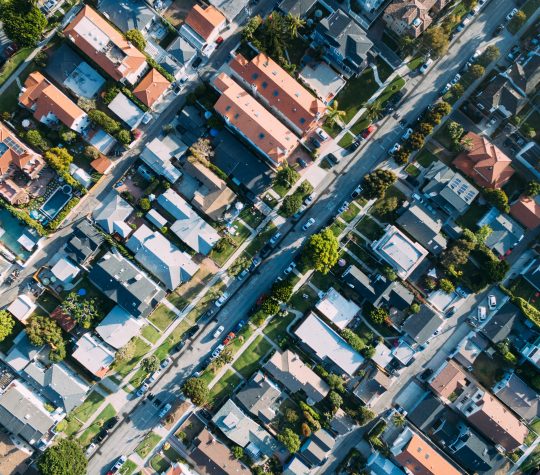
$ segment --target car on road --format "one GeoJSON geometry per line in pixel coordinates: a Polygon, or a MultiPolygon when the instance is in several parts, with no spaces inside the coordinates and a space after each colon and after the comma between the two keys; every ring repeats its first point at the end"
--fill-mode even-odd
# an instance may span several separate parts
{"type": "Polygon", "coordinates": [[[91,443],[87,448],[85,452],[86,457],[89,457],[97,448],[97,444],[95,443],[91,443]]]}
{"type": "Polygon", "coordinates": [[[104,428],[95,436],[94,440],[93,438],[94,443],[98,444],[102,442],[108,435],[108,432],[110,432],[106,429],[104,428]]]}
{"type": "Polygon", "coordinates": [[[401,139],[401,140],[405,141],[406,140],[412,135],[413,131],[413,129],[411,128],[409,128],[402,134],[401,139]]]}
{"type": "Polygon", "coordinates": [[[292,217],[294,221],[298,221],[301,217],[304,212],[307,208],[307,205],[303,204],[302,204],[300,208],[292,217]]]}
{"type": "Polygon", "coordinates": [[[360,146],[361,144],[361,140],[359,139],[355,139],[348,148],[349,149],[352,151],[353,151],[357,150],[360,146]]]}
{"type": "Polygon", "coordinates": [[[240,320],[236,325],[233,330],[233,332],[237,333],[245,326],[246,322],[244,320],[240,320]]]}
{"type": "Polygon", "coordinates": [[[360,185],[359,184],[351,194],[351,197],[354,199],[358,197],[361,193],[363,191],[363,187],[360,185]]]}
{"type": "Polygon", "coordinates": [[[165,417],[170,410],[172,406],[170,403],[167,403],[161,410],[159,414],[160,419],[161,418],[165,417]]]}
{"type": "Polygon", "coordinates": [[[307,196],[304,200],[304,204],[307,206],[309,206],[313,201],[315,197],[315,195],[316,194],[312,193],[311,194],[307,196]]]}
{"type": "Polygon", "coordinates": [[[104,428],[109,430],[113,428],[119,421],[120,420],[118,416],[114,416],[106,421],[103,425],[104,428]]]}
{"type": "Polygon", "coordinates": [[[424,74],[428,69],[433,62],[433,61],[430,57],[420,68],[420,73],[424,74]]]}
{"type": "Polygon", "coordinates": [[[224,330],[224,326],[222,325],[220,325],[215,331],[213,334],[213,338],[215,339],[219,337],[221,335],[224,330]]]}
{"type": "Polygon", "coordinates": [[[518,9],[516,8],[514,8],[506,15],[505,19],[508,23],[518,12],[518,9]]]}
{"type": "Polygon", "coordinates": [[[306,168],[308,167],[308,163],[303,159],[299,157],[298,159],[297,157],[297,162],[302,168],[306,168]]]}
{"type": "Polygon", "coordinates": [[[338,209],[338,214],[340,214],[347,210],[349,207],[350,203],[347,201],[346,201],[342,203],[342,204],[338,209]]]}
{"type": "Polygon", "coordinates": [[[325,158],[332,164],[338,164],[340,163],[340,159],[333,153],[328,153],[325,158]]]}
{"type": "Polygon", "coordinates": [[[169,357],[165,359],[160,363],[160,367],[163,369],[165,369],[172,361],[173,360],[169,357]]]}
{"type": "Polygon", "coordinates": [[[399,143],[395,143],[389,150],[389,154],[392,155],[399,151],[401,149],[401,145],[399,143]]]}
{"type": "Polygon", "coordinates": [[[311,218],[303,225],[302,230],[306,231],[309,228],[315,223],[315,219],[313,218],[311,218]]]}
{"type": "Polygon", "coordinates": [[[492,310],[496,309],[497,305],[497,300],[495,295],[491,294],[489,295],[488,296],[488,305],[490,310],[492,310]]]}
{"type": "Polygon", "coordinates": [[[461,75],[459,74],[460,73],[456,74],[454,78],[451,80],[451,84],[453,85],[456,85],[459,81],[461,79],[461,75]]]}
{"type": "Polygon", "coordinates": [[[127,460],[127,457],[123,454],[114,464],[109,470],[106,475],[113,475],[117,473],[119,473],[120,470],[127,460]]]}
{"type": "Polygon", "coordinates": [[[486,319],[487,315],[487,311],[485,306],[479,306],[477,309],[477,314],[478,320],[482,322],[483,321],[486,319]]]}
{"type": "Polygon", "coordinates": [[[277,232],[269,241],[269,242],[272,246],[276,244],[279,239],[281,238],[282,234],[279,232],[277,232]]]}
{"type": "Polygon", "coordinates": [[[229,297],[230,296],[228,292],[223,292],[223,293],[215,302],[215,306],[219,308],[220,307],[222,306],[229,297]]]}
{"type": "Polygon", "coordinates": [[[254,257],[252,260],[251,264],[249,267],[249,271],[253,271],[256,268],[261,264],[262,260],[260,257],[254,257]]]}
{"type": "Polygon", "coordinates": [[[497,26],[497,27],[493,32],[493,36],[497,36],[498,35],[504,30],[505,26],[504,24],[501,24],[497,26]]]}

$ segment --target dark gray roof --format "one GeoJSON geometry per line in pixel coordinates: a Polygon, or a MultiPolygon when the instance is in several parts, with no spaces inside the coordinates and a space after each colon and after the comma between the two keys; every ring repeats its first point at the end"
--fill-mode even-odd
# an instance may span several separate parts
{"type": "Polygon", "coordinates": [[[83,58],[72,49],[69,45],[69,43],[62,43],[60,47],[54,51],[54,54],[50,61],[48,61],[45,70],[46,74],[59,84],[63,84],[64,82],[83,61],[83,58]]]}
{"type": "Polygon", "coordinates": [[[276,415],[274,408],[276,401],[281,397],[281,391],[276,388],[260,371],[254,375],[242,389],[238,392],[236,396],[238,400],[244,408],[263,421],[263,422],[268,423],[274,419],[276,415]]]}
{"type": "Polygon", "coordinates": [[[393,281],[390,285],[383,293],[380,298],[374,303],[376,306],[383,302],[386,306],[402,311],[406,310],[414,301],[414,294],[410,291],[399,281],[393,281]]]}
{"type": "Polygon", "coordinates": [[[505,214],[499,213],[497,217],[490,221],[489,225],[492,230],[485,243],[491,249],[497,252],[501,256],[514,247],[524,236],[524,229],[511,218],[505,214]]]}
{"type": "Polygon", "coordinates": [[[521,318],[521,312],[516,306],[509,302],[508,302],[494,314],[482,329],[482,333],[489,339],[496,344],[508,338],[515,324],[518,323],[521,318]]]}
{"type": "Polygon", "coordinates": [[[196,54],[196,49],[189,44],[186,40],[179,36],[168,46],[167,50],[171,56],[173,56],[179,63],[184,64],[188,63],[196,54]]]}
{"type": "Polygon", "coordinates": [[[501,388],[496,391],[494,389],[494,394],[505,404],[522,418],[528,422],[532,422],[536,418],[540,417],[540,395],[524,382],[524,381],[514,374],[508,374],[497,386],[501,388]]]}
{"type": "Polygon", "coordinates": [[[514,89],[506,76],[499,74],[492,79],[484,90],[477,96],[476,100],[488,110],[504,107],[510,114],[516,114],[526,101],[527,100],[514,89]]]}
{"type": "Polygon", "coordinates": [[[309,438],[301,448],[301,456],[307,461],[310,466],[318,466],[322,464],[328,456],[328,455],[333,448],[336,442],[332,435],[324,429],[320,429],[309,438]]]}
{"type": "Polygon", "coordinates": [[[532,94],[535,91],[536,87],[540,81],[540,54],[534,52],[522,66],[518,63],[513,65],[510,73],[510,77],[513,83],[526,95],[532,94]]]}
{"type": "Polygon", "coordinates": [[[402,327],[402,330],[406,332],[417,344],[424,344],[443,323],[443,319],[434,311],[425,305],[421,305],[419,312],[411,315],[405,322],[402,327]]]}
{"type": "Polygon", "coordinates": [[[88,221],[84,220],[73,227],[73,231],[69,240],[66,244],[65,250],[68,256],[75,262],[79,264],[84,262],[96,252],[104,241],[102,234],[93,226],[88,221]]]}
{"type": "Polygon", "coordinates": [[[317,2],[317,0],[283,0],[279,3],[278,8],[284,13],[288,13],[294,16],[298,16],[302,17],[306,15],[309,11],[317,2]]]}
{"type": "Polygon", "coordinates": [[[434,254],[438,255],[445,249],[447,244],[446,240],[440,233],[442,226],[442,221],[431,215],[427,209],[418,203],[414,203],[396,220],[397,224],[415,240],[434,254]]]}
{"type": "Polygon", "coordinates": [[[154,12],[141,0],[101,0],[98,5],[99,10],[124,33],[132,29],[136,29],[140,31],[144,30],[149,24],[155,16],[154,12]]]}
{"type": "Polygon", "coordinates": [[[525,274],[523,274],[524,279],[532,285],[536,290],[540,291],[540,260],[536,258],[525,274]]]}

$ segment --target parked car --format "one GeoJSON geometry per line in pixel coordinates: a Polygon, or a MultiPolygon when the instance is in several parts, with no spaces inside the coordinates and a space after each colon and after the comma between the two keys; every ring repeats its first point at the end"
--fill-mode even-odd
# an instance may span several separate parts
{"type": "Polygon", "coordinates": [[[237,333],[245,326],[246,322],[244,320],[240,320],[235,326],[233,331],[236,333],[237,333]]]}
{"type": "Polygon", "coordinates": [[[377,127],[374,125],[369,125],[367,128],[362,131],[360,135],[361,135],[362,138],[366,139],[375,132],[375,131],[377,127]]]}
{"type": "Polygon", "coordinates": [[[354,199],[358,197],[361,193],[363,191],[363,187],[360,185],[359,184],[351,194],[351,197],[354,199]]]}
{"type": "Polygon", "coordinates": [[[420,68],[420,73],[424,74],[428,69],[433,62],[434,61],[430,58],[428,58],[428,59],[420,68]]]}
{"type": "Polygon", "coordinates": [[[408,139],[412,134],[413,133],[413,129],[411,128],[409,128],[402,134],[401,139],[404,141],[408,139]]]}
{"type": "Polygon", "coordinates": [[[487,126],[490,127],[495,125],[497,121],[497,119],[494,115],[493,117],[491,117],[487,123],[487,126]]]}
{"type": "Polygon", "coordinates": [[[115,463],[107,473],[107,475],[113,475],[119,472],[119,471],[125,463],[127,461],[127,457],[123,454],[115,463]]]}
{"type": "Polygon", "coordinates": [[[330,153],[326,155],[326,159],[332,164],[338,164],[340,163],[340,159],[333,153],[330,153]]]}
{"type": "Polygon", "coordinates": [[[217,358],[220,355],[224,348],[224,345],[220,344],[215,348],[211,354],[211,358],[212,360],[217,358]]]}
{"type": "Polygon", "coordinates": [[[399,143],[395,143],[389,150],[389,154],[392,155],[399,151],[401,147],[399,143]]]}
{"type": "Polygon", "coordinates": [[[287,275],[291,273],[296,267],[296,263],[295,262],[291,262],[289,266],[285,269],[284,274],[287,275]]]}
{"type": "Polygon", "coordinates": [[[451,83],[447,83],[441,91],[441,95],[445,95],[452,87],[451,83]]]}
{"type": "Polygon", "coordinates": [[[181,340],[179,343],[174,346],[173,351],[175,353],[179,352],[185,345],[185,341],[181,340]]]}
{"type": "Polygon", "coordinates": [[[165,369],[172,361],[173,360],[169,357],[165,359],[160,363],[160,367],[163,369],[165,369]]]}
{"type": "Polygon", "coordinates": [[[485,306],[479,306],[477,309],[477,316],[479,321],[483,321],[485,320],[487,315],[487,311],[485,306]]]}
{"type": "Polygon", "coordinates": [[[497,304],[497,300],[495,295],[491,294],[489,295],[488,296],[488,305],[490,310],[492,310],[496,309],[497,304]]]}
{"type": "Polygon", "coordinates": [[[307,196],[304,200],[304,204],[306,205],[310,205],[313,201],[315,197],[315,195],[316,194],[312,193],[311,194],[307,196]]]}
{"type": "Polygon", "coordinates": [[[277,232],[270,240],[269,242],[272,246],[276,244],[279,239],[281,238],[282,234],[279,232],[277,232]]]}
{"type": "Polygon", "coordinates": [[[197,69],[201,64],[202,62],[202,58],[200,57],[198,57],[193,61],[192,66],[193,69],[197,69]]]}
{"type": "Polygon", "coordinates": [[[199,331],[200,327],[200,325],[196,324],[190,328],[184,333],[183,338],[184,340],[188,339],[192,337],[199,331]]]}
{"type": "Polygon", "coordinates": [[[137,397],[141,397],[149,388],[149,383],[146,383],[146,382],[137,390],[136,395],[137,397]]]}
{"type": "Polygon", "coordinates": [[[328,134],[321,128],[317,128],[316,131],[317,134],[323,142],[329,139],[330,138],[328,134]]]}
{"type": "Polygon", "coordinates": [[[305,160],[301,158],[297,158],[297,162],[302,168],[306,168],[308,167],[308,163],[305,160]]]}
{"type": "Polygon", "coordinates": [[[153,118],[152,114],[150,112],[146,112],[143,116],[142,123],[144,124],[148,124],[153,118]]]}
{"type": "Polygon", "coordinates": [[[222,343],[225,347],[226,346],[232,342],[232,341],[235,337],[236,336],[234,332],[229,332],[229,333],[225,339],[224,339],[222,343]]]}
{"type": "Polygon", "coordinates": [[[216,39],[215,44],[216,42],[216,48],[220,46],[223,43],[224,39],[222,36],[220,36],[216,39]]]}
{"type": "Polygon", "coordinates": [[[86,457],[88,458],[97,448],[97,444],[93,442],[92,442],[87,448],[85,452],[86,457]]]}
{"type": "Polygon", "coordinates": [[[338,214],[340,214],[347,210],[350,204],[348,201],[344,201],[338,210],[338,214]]]}
{"type": "Polygon", "coordinates": [[[305,231],[309,228],[315,223],[315,219],[314,218],[310,218],[304,225],[302,228],[305,231]]]}
{"type": "Polygon", "coordinates": [[[172,406],[170,403],[167,403],[162,409],[159,414],[160,419],[161,418],[165,417],[170,410],[172,406]]]}
{"type": "Polygon", "coordinates": [[[265,244],[265,246],[261,249],[260,254],[259,252],[261,258],[266,258],[272,251],[273,247],[269,242],[265,244]]]}
{"type": "Polygon", "coordinates": [[[97,444],[101,443],[108,435],[108,431],[109,432],[107,429],[103,428],[95,437],[93,441],[97,444]]]}
{"type": "Polygon", "coordinates": [[[458,72],[452,80],[451,79],[451,84],[454,85],[456,85],[459,81],[461,78],[461,76],[458,72]]]}
{"type": "Polygon", "coordinates": [[[505,19],[508,23],[518,12],[518,9],[516,8],[514,8],[506,15],[505,19]]]}
{"type": "Polygon", "coordinates": [[[216,300],[215,304],[218,308],[222,306],[229,297],[230,296],[228,292],[223,292],[223,294],[216,300]]]}
{"type": "Polygon", "coordinates": [[[262,260],[260,257],[256,257],[252,259],[252,262],[249,268],[249,271],[252,271],[261,264],[262,260]]]}
{"type": "Polygon", "coordinates": [[[224,326],[222,325],[220,325],[215,331],[213,334],[213,338],[215,339],[219,337],[221,335],[224,330],[224,326]]]}
{"type": "Polygon", "coordinates": [[[5,48],[3,53],[6,58],[10,58],[13,54],[19,50],[19,48],[17,44],[15,43],[11,43],[5,48]]]}
{"type": "Polygon", "coordinates": [[[106,421],[103,426],[105,428],[109,430],[113,428],[119,421],[120,420],[118,416],[114,416],[106,421]]]}
{"type": "Polygon", "coordinates": [[[237,279],[240,281],[244,279],[249,273],[249,269],[245,268],[237,275],[237,279]]]}
{"type": "Polygon", "coordinates": [[[307,208],[307,205],[303,204],[302,204],[300,208],[292,217],[294,221],[296,221],[300,219],[303,213],[307,208]]]}

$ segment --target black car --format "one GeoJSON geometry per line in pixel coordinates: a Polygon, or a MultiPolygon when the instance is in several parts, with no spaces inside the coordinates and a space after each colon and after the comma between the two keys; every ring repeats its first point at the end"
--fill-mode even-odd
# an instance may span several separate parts
{"type": "Polygon", "coordinates": [[[94,441],[96,443],[101,443],[108,435],[109,430],[105,428],[104,428],[95,436],[94,441]]]}
{"type": "Polygon", "coordinates": [[[185,342],[183,341],[181,341],[173,348],[173,352],[178,352],[185,346],[185,342]]]}
{"type": "Polygon", "coordinates": [[[104,423],[103,428],[109,430],[113,428],[119,421],[119,417],[117,416],[115,416],[111,418],[104,423]]]}
{"type": "Polygon", "coordinates": [[[354,140],[349,147],[350,150],[353,151],[358,149],[360,145],[361,141],[359,140],[354,140]]]}
{"type": "Polygon", "coordinates": [[[261,249],[260,254],[261,258],[266,258],[272,251],[272,245],[269,243],[268,243],[261,249]]]}
{"type": "Polygon", "coordinates": [[[200,327],[200,325],[196,325],[188,329],[184,335],[184,339],[188,339],[192,337],[199,331],[200,327]]]}
{"type": "Polygon", "coordinates": [[[331,163],[334,164],[338,164],[340,163],[340,159],[334,154],[332,153],[328,153],[330,154],[326,155],[326,159],[331,163]]]}

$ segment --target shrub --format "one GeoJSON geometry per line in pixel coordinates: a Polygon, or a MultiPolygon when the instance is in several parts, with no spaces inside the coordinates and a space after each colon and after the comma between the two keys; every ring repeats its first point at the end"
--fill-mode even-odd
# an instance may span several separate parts
{"type": "Polygon", "coordinates": [[[95,109],[88,112],[88,116],[91,122],[100,127],[108,134],[114,134],[120,130],[120,124],[116,121],[100,110],[95,109]]]}
{"type": "Polygon", "coordinates": [[[144,37],[140,31],[136,29],[129,29],[125,34],[125,38],[131,43],[138,49],[142,52],[143,52],[146,46],[146,41],[144,37]]]}

